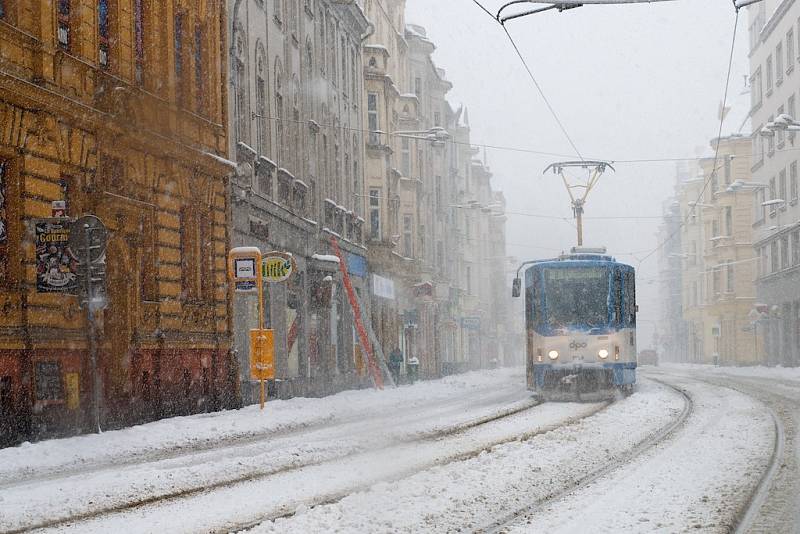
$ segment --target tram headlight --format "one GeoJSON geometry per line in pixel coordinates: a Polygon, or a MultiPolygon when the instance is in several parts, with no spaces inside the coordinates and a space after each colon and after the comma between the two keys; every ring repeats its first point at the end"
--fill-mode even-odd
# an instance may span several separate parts
{"type": "Polygon", "coordinates": [[[598,353],[598,355],[601,359],[605,359],[608,358],[609,354],[609,351],[605,349],[601,349],[598,353]]]}
{"type": "Polygon", "coordinates": [[[548,352],[548,357],[552,360],[553,360],[557,359],[559,355],[558,351],[554,350],[552,350],[548,352]]]}

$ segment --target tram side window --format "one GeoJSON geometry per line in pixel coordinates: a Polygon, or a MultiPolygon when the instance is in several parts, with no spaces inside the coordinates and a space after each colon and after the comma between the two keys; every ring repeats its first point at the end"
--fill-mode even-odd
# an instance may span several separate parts
{"type": "Polygon", "coordinates": [[[624,319],[627,325],[635,325],[636,323],[635,273],[632,271],[625,271],[624,276],[625,297],[624,304],[624,319]]]}
{"type": "Polygon", "coordinates": [[[526,318],[529,324],[539,324],[541,321],[541,310],[540,301],[541,295],[537,274],[532,272],[526,280],[526,318]]]}
{"type": "Polygon", "coordinates": [[[623,314],[622,310],[623,304],[623,289],[622,272],[618,269],[614,269],[614,281],[613,292],[614,298],[613,303],[613,324],[620,324],[623,320],[623,314]]]}

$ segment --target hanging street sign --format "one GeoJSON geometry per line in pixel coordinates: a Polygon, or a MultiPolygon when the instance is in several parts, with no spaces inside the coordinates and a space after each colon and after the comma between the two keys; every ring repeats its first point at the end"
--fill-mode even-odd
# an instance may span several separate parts
{"type": "Polygon", "coordinates": [[[85,215],[72,222],[69,237],[68,246],[72,255],[83,262],[88,252],[90,264],[99,261],[105,253],[107,237],[107,231],[105,226],[99,218],[93,215],[85,215]]]}
{"type": "Polygon", "coordinates": [[[262,276],[264,281],[270,283],[279,283],[287,280],[296,272],[296,263],[293,256],[287,253],[273,251],[264,254],[262,261],[262,276]]]}

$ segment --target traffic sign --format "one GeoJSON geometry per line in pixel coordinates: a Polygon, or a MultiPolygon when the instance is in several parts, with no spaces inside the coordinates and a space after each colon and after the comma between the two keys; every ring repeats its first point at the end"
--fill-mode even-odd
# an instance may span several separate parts
{"type": "Polygon", "coordinates": [[[105,252],[106,247],[107,233],[106,227],[99,218],[93,215],[85,215],[72,222],[69,238],[68,246],[72,255],[81,262],[85,261],[88,250],[89,262],[93,263],[101,259],[105,252]]]}

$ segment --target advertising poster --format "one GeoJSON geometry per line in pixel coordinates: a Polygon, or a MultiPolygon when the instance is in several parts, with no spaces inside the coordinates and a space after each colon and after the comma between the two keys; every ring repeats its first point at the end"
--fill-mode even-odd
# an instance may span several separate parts
{"type": "Polygon", "coordinates": [[[70,230],[69,222],[61,220],[37,220],[35,224],[37,268],[37,292],[46,293],[65,293],[76,294],[78,289],[77,262],[68,251],[68,242],[70,230]]]}

